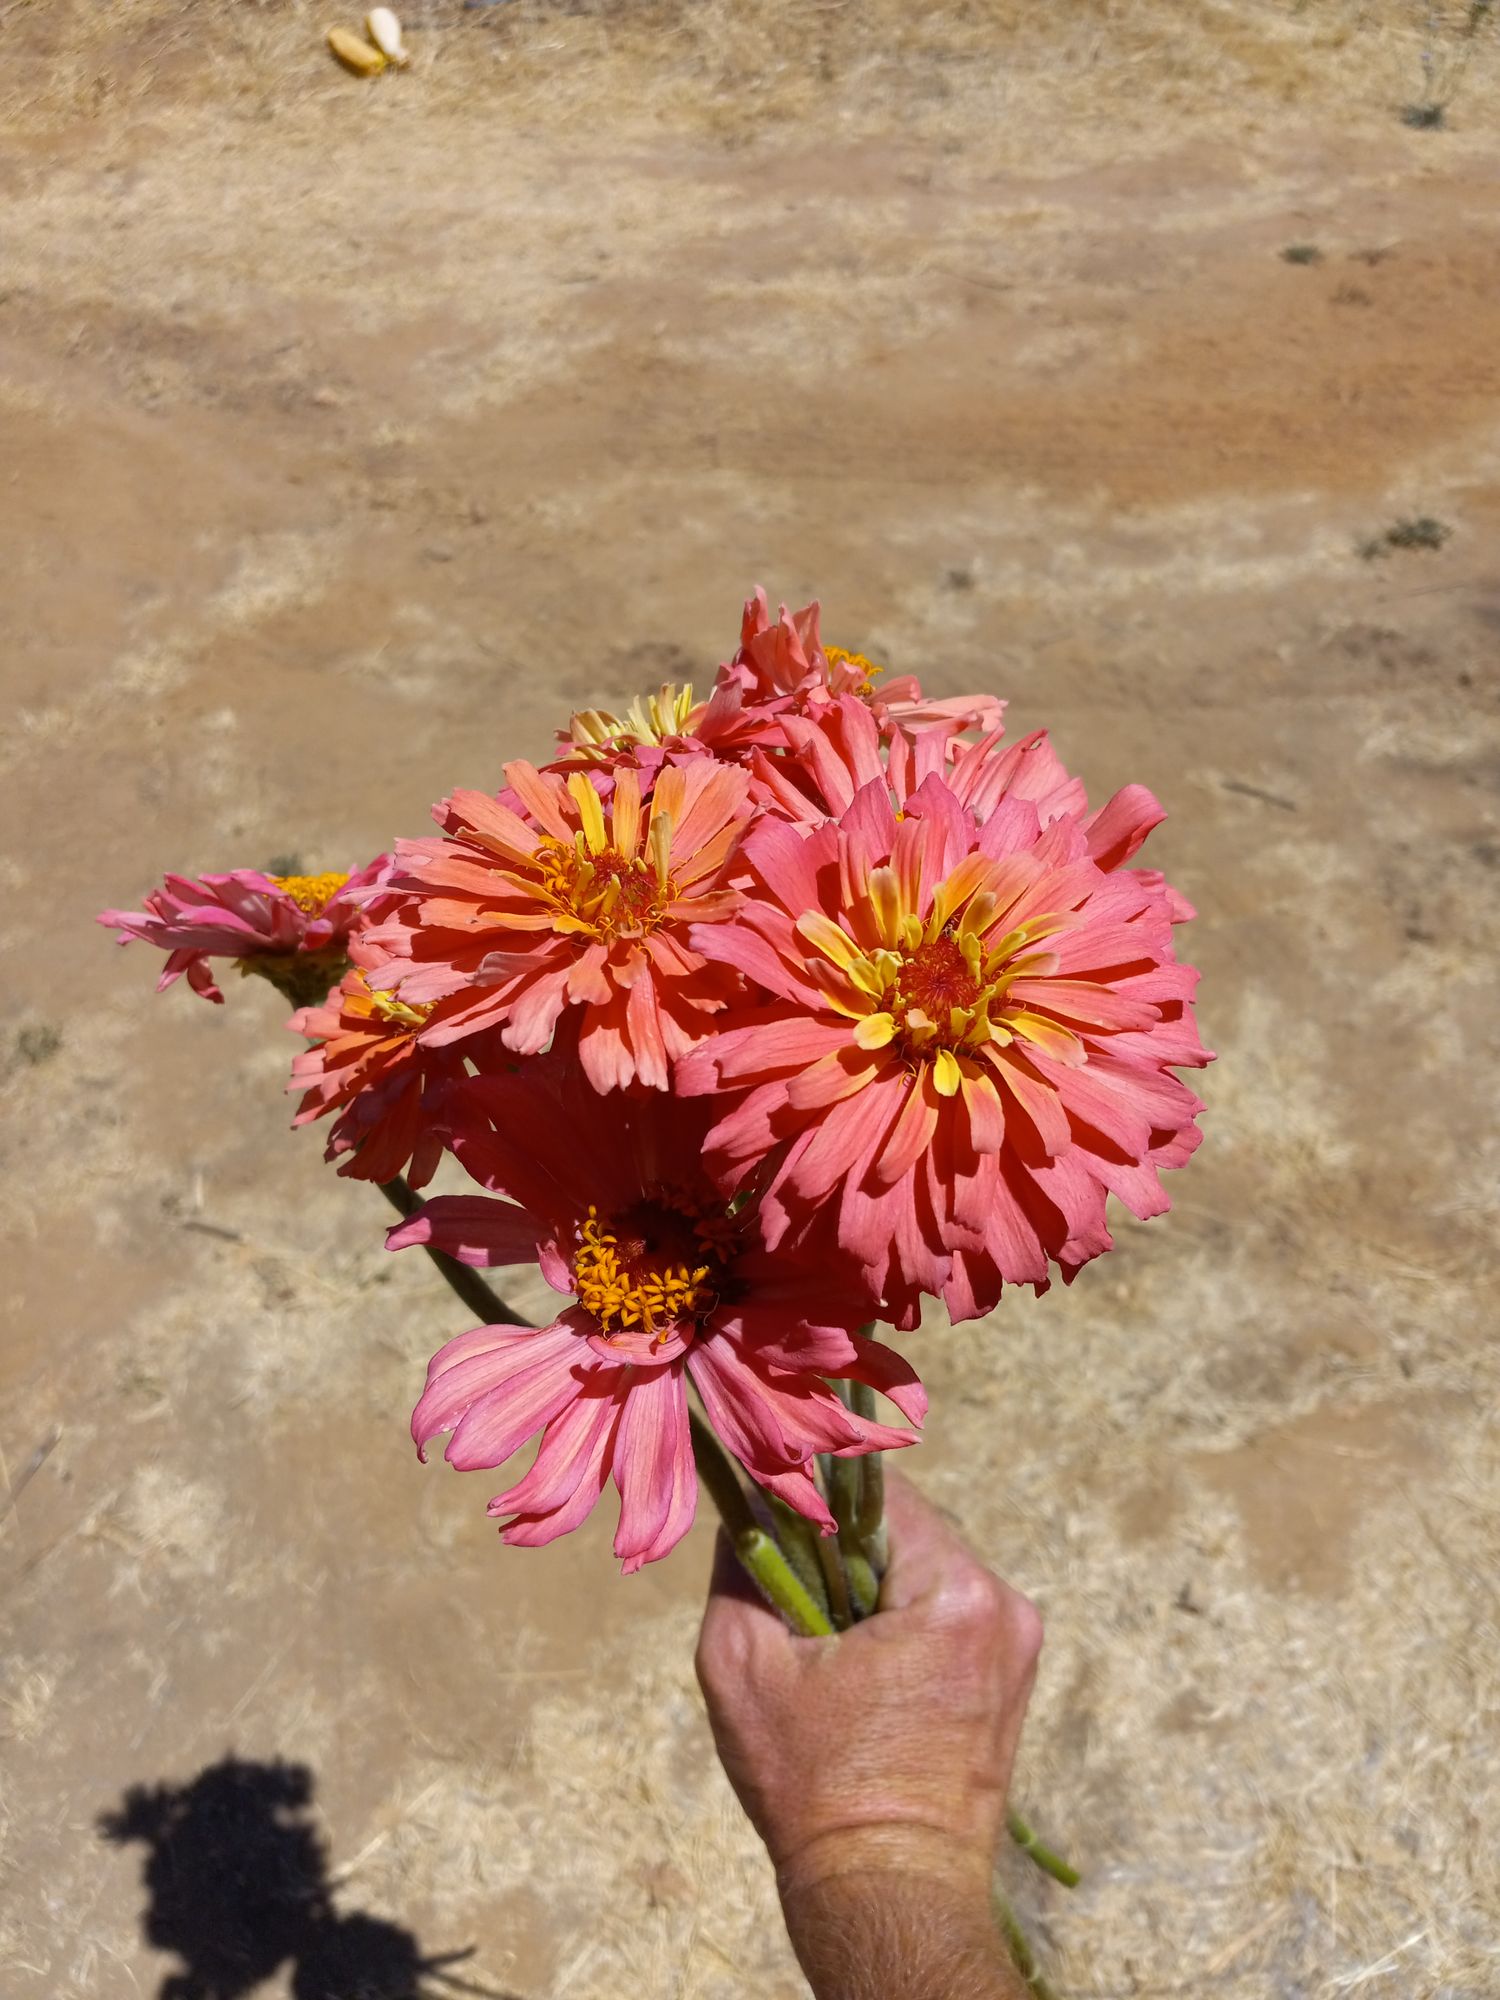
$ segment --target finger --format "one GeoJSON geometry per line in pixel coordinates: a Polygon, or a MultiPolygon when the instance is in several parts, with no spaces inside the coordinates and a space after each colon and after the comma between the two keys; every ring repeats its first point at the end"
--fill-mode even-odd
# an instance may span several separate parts
{"type": "Polygon", "coordinates": [[[764,1601],[751,1578],[736,1554],[731,1540],[726,1530],[721,1526],[716,1536],[714,1556],[709,1585],[709,1599],[724,1599],[746,1603],[764,1609],[764,1601]]]}
{"type": "Polygon", "coordinates": [[[896,1610],[935,1594],[952,1568],[976,1562],[974,1552],[933,1503],[924,1497],[902,1473],[886,1470],[886,1514],[889,1536],[890,1558],[881,1589],[880,1609],[896,1610]]]}
{"type": "Polygon", "coordinates": [[[779,1614],[765,1602],[738,1560],[728,1534],[721,1528],[717,1537],[713,1570],[699,1637],[695,1663],[701,1684],[709,1694],[765,1669],[776,1652],[789,1648],[791,1636],[779,1614]]]}

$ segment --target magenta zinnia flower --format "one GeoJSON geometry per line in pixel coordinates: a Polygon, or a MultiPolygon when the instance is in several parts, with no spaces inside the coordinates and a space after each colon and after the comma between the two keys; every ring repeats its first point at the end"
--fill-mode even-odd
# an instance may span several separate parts
{"type": "Polygon", "coordinates": [[[747,774],[705,758],[660,770],[644,802],[639,773],[627,765],[616,768],[608,801],[582,771],[565,778],[518,761],[504,767],[510,793],[500,801],[475,791],[457,792],[434,812],[450,837],[399,843],[395,886],[405,897],[394,915],[368,935],[389,956],[370,984],[396,988],[409,1006],[434,1005],[423,1039],[434,1048],[489,1027],[498,1028],[507,1048],[526,1055],[544,1049],[565,1012],[579,1012],[579,1058],[598,1091],[639,1082],[665,1090],[669,1063],[703,1036],[739,982],[689,943],[689,926],[702,930],[730,915],[739,901],[727,880],[727,867],[750,809],[747,774]]]}
{"type": "Polygon", "coordinates": [[[246,869],[199,877],[168,874],[162,887],[147,894],[143,911],[105,910],[97,920],[118,930],[121,944],[140,939],[169,953],[156,990],[161,991],[184,975],[193,991],[211,1002],[222,1003],[223,995],[209,968],[209,959],[223,956],[239,962],[241,972],[265,975],[298,1005],[313,1001],[338,979],[347,960],[345,942],[390,860],[384,854],[355,873],[273,876],[246,869]]]}
{"type": "Polygon", "coordinates": [[[1173,959],[1170,899],[1158,879],[1121,866],[1162,813],[1150,793],[1133,786],[1087,824],[1066,815],[1043,829],[1033,801],[1006,796],[981,825],[946,782],[931,775],[907,799],[899,820],[884,782],[867,784],[841,818],[807,835],[766,819],[745,839],[741,854],[759,887],[735,919],[694,942],[739,966],[775,999],[750,1020],[727,1028],[677,1066],[680,1090],[745,1092],[710,1132],[708,1160],[727,1188],[769,1174],[761,1209],[769,1245],[801,1242],[835,1201],[839,1244],[856,1255],[894,1323],[915,1326],[923,1293],[942,1296],[955,1320],[990,1310],[1006,1282],[1045,1288],[1054,1263],[1066,1278],[1111,1244],[1104,1213],[1110,1191],[1141,1217],[1167,1208],[1158,1170],[1182,1164],[1196,1148],[1199,1101],[1169,1070],[1207,1062],[1191,1013],[1196,973],[1173,959]]]}
{"type": "Polygon", "coordinates": [[[550,1284],[570,1301],[551,1325],[537,1330],[490,1325],[459,1336],[435,1355],[411,1427],[421,1455],[435,1436],[451,1430],[445,1457],[459,1469],[499,1466],[540,1430],[541,1442],[531,1470],[489,1503],[508,1544],[544,1544],[582,1523],[612,1476],[622,1499],[615,1549],[628,1572],[665,1555],[691,1525],[697,1500],[686,1391],[691,1376],[714,1428],[755,1480],[830,1533],[834,1524],[812,1474],[815,1453],[849,1456],[913,1443],[915,1432],[866,1420],[847,1408],[823,1377],[857,1380],[881,1390],[915,1423],[925,1414],[925,1394],[901,1357],[855,1331],[872,1309],[856,1268],[827,1248],[769,1255],[759,1238],[753,1201],[730,1211],[699,1163],[712,1109],[660,1093],[591,1093],[567,1051],[532,1061],[517,1074],[476,1079],[453,1093],[453,1147],[480,1184],[510,1198],[438,1197],[390,1234],[392,1248],[427,1243],[475,1266],[537,1261],[550,1284]]]}

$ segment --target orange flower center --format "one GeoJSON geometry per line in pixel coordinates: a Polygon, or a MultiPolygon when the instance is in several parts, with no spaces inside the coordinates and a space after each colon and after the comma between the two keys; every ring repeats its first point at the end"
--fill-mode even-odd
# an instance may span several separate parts
{"type": "Polygon", "coordinates": [[[611,907],[617,927],[649,929],[660,919],[662,898],[654,875],[640,859],[628,860],[612,848],[593,860],[594,871],[607,891],[612,883],[616,895],[611,907]]]}
{"type": "Polygon", "coordinates": [[[897,1005],[903,1010],[916,1006],[932,1021],[947,1023],[953,1009],[970,1010],[984,991],[984,983],[975,973],[956,939],[947,931],[906,955],[898,979],[897,1005]]]}
{"type": "Polygon", "coordinates": [[[314,875],[268,876],[269,880],[307,914],[316,916],[349,880],[348,873],[327,872],[314,875]]]}
{"type": "Polygon", "coordinates": [[[1076,1046],[1073,1034],[1012,997],[1017,982],[1053,977],[1058,961],[1048,942],[1071,924],[1067,913],[1048,912],[1007,927],[1003,908],[990,884],[998,872],[974,865],[972,857],[935,889],[926,915],[908,906],[898,873],[889,864],[870,871],[867,893],[855,915],[863,942],[821,910],[806,910],[796,921],[797,934],[816,955],[804,962],[830,1006],[851,1020],[855,1044],[870,1051],[893,1046],[912,1067],[930,1061],[939,1093],[950,1096],[958,1091],[963,1073],[959,1059],[970,1060],[991,1044],[1003,1048],[1018,1037],[1058,1054],[1076,1046]]]}
{"type": "Polygon", "coordinates": [[[641,1329],[663,1343],[678,1322],[701,1318],[718,1298],[718,1276],[734,1235],[734,1222],[724,1211],[668,1194],[637,1204],[616,1218],[602,1220],[593,1206],[581,1227],[573,1264],[574,1289],[581,1304],[606,1334],[641,1329]]]}
{"type": "Polygon", "coordinates": [[[569,913],[556,927],[577,930],[606,943],[622,936],[642,936],[658,927],[676,890],[669,879],[662,883],[650,856],[627,856],[612,847],[591,854],[581,840],[572,846],[547,836],[539,842],[536,857],[543,888],[569,913]]]}

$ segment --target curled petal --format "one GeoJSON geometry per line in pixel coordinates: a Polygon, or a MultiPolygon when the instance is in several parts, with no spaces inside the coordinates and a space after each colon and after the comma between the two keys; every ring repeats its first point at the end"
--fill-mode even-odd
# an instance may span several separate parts
{"type": "Polygon", "coordinates": [[[478,1267],[502,1266],[535,1261],[544,1225],[524,1209],[482,1196],[442,1196],[431,1199],[415,1214],[387,1231],[386,1248],[396,1250],[418,1245],[447,1254],[463,1264],[478,1267]]]}

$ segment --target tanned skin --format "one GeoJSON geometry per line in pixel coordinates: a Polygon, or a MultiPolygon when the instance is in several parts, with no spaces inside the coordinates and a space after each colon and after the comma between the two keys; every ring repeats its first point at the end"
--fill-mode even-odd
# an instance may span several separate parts
{"type": "Polygon", "coordinates": [[[886,1475],[891,1555],[877,1614],[836,1639],[799,1639],[752,1593],[722,1535],[695,1662],[719,1754],[736,1793],[771,1855],[790,1938],[817,2000],[1028,2000],[990,1914],[990,1883],[1005,1825],[1006,1797],[1042,1640],[1036,1607],[985,1568],[935,1509],[897,1475],[886,1475]]]}

